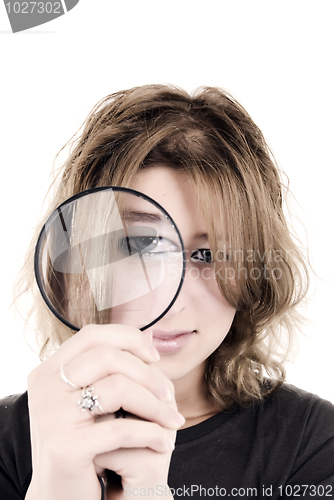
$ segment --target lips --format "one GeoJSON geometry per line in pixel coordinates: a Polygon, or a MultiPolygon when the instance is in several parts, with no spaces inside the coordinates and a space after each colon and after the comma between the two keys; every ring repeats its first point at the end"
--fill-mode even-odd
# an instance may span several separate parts
{"type": "Polygon", "coordinates": [[[170,354],[175,353],[182,349],[191,339],[195,332],[196,331],[186,331],[176,330],[169,332],[164,331],[160,330],[153,330],[153,336],[152,340],[153,344],[158,351],[163,354],[170,354]]]}

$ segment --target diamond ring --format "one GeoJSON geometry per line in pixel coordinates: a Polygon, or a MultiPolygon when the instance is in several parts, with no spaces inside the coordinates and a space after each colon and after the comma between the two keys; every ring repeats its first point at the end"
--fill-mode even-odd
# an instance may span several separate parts
{"type": "Polygon", "coordinates": [[[94,388],[92,385],[88,385],[82,389],[82,400],[77,403],[81,407],[81,411],[89,410],[94,416],[98,416],[101,415],[106,414],[102,408],[98,401],[98,396],[96,395],[92,395],[92,390],[93,392],[94,388]],[[94,410],[95,408],[99,409],[101,413],[97,414],[96,414],[94,410]]]}

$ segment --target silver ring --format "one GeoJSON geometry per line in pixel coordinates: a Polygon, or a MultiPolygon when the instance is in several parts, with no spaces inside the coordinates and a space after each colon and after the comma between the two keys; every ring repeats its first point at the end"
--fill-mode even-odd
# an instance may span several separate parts
{"type": "Polygon", "coordinates": [[[60,375],[63,381],[68,384],[72,387],[78,390],[83,388],[81,387],[80,387],[71,382],[66,376],[64,372],[64,366],[63,364],[60,368],[60,375]]]}
{"type": "Polygon", "coordinates": [[[82,400],[77,402],[80,407],[81,407],[81,411],[89,410],[94,416],[105,415],[107,415],[106,414],[97,400],[98,400],[98,396],[96,395],[94,396],[91,394],[94,389],[93,385],[88,385],[82,389],[82,400]],[[101,413],[100,414],[96,414],[94,410],[95,408],[99,409],[101,413]]]}

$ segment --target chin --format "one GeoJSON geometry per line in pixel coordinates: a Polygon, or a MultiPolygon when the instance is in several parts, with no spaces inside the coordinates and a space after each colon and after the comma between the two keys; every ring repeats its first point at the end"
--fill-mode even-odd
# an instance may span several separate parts
{"type": "MultiPolygon", "coordinates": [[[[156,365],[162,372],[166,376],[174,383],[188,377],[193,377],[194,379],[194,385],[196,381],[195,377],[204,377],[205,370],[206,364],[206,360],[202,361],[197,365],[192,365],[183,360],[178,359],[172,360],[171,357],[173,356],[161,356],[161,358],[156,365]]],[[[187,359],[191,359],[190,355],[187,359]]]]}

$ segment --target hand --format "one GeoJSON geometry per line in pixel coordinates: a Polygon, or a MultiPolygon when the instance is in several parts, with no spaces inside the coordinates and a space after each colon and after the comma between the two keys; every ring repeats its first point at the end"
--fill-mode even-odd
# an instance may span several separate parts
{"type": "Polygon", "coordinates": [[[146,481],[167,481],[169,462],[176,431],[184,421],[176,409],[173,384],[153,364],[158,358],[157,352],[142,331],[122,325],[88,325],[61,346],[56,353],[32,372],[28,380],[28,396],[31,430],[33,470],[32,480],[26,499],[35,500],[42,498],[46,500],[61,499],[100,500],[101,491],[96,474],[111,466],[124,474],[124,478],[132,484],[142,484],[146,481]],[[78,403],[82,398],[82,392],[65,383],[60,374],[60,366],[64,366],[67,379],[77,386],[82,387],[92,384],[94,388],[92,395],[98,395],[98,401],[105,413],[113,415],[107,418],[97,418],[88,410],[81,412],[78,403]],[[114,419],[113,413],[121,408],[141,418],[137,419],[114,419]],[[134,459],[139,450],[148,457],[146,473],[134,459]],[[130,459],[126,467],[123,460],[125,450],[130,459]],[[157,472],[156,463],[160,464],[157,472]]]}
{"type": "MultiPolygon", "coordinates": [[[[167,482],[171,456],[176,433],[175,431],[165,429],[166,433],[170,436],[172,443],[171,450],[165,453],[158,452],[151,448],[144,447],[138,448],[122,448],[103,454],[96,456],[94,462],[102,470],[107,469],[115,471],[121,478],[121,486],[114,483],[106,485],[106,500],[119,500],[131,495],[136,496],[140,495],[140,498],[152,498],[153,490],[155,495],[168,497],[168,500],[172,499],[167,482]]],[[[125,421],[136,417],[132,415],[126,414],[125,421]]],[[[149,433],[151,424],[148,423],[148,431],[149,433]]],[[[110,476],[104,474],[103,477],[110,476]]]]}

